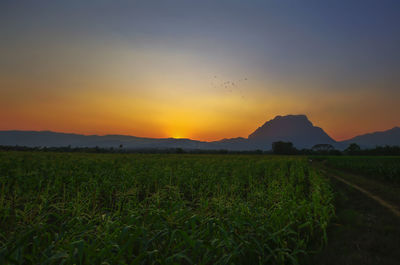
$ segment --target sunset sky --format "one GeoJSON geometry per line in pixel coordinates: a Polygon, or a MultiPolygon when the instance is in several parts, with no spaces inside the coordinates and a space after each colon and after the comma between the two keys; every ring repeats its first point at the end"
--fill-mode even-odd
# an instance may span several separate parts
{"type": "Polygon", "coordinates": [[[214,140],[239,136],[246,137],[259,126],[276,115],[306,114],[311,121],[338,141],[371,131],[384,130],[400,125],[400,1],[368,0],[353,1],[325,0],[259,0],[193,1],[189,0],[97,1],[29,1],[1,0],[0,8],[0,130],[47,130],[88,134],[121,134],[148,137],[182,137],[201,140],[214,140]]]}

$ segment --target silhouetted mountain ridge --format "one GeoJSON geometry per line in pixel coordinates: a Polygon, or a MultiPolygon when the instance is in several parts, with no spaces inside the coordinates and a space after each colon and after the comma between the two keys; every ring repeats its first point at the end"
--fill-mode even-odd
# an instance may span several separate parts
{"type": "Polygon", "coordinates": [[[400,127],[395,127],[386,131],[370,133],[358,136],[342,142],[337,142],[333,139],[321,128],[313,125],[306,115],[287,115],[285,116],[278,116],[266,122],[252,133],[246,138],[241,137],[224,139],[217,141],[206,142],[188,139],[162,138],[150,138],[113,134],[101,136],[97,135],[83,135],[71,133],[63,133],[48,131],[0,131],[0,145],[15,145],[33,147],[60,147],[64,146],[79,147],[95,147],[108,148],[113,147],[118,149],[121,144],[124,148],[135,149],[155,148],[158,149],[172,148],[195,149],[202,149],[251,150],[259,149],[264,150],[270,150],[273,142],[278,141],[288,141],[293,143],[296,148],[310,148],[317,144],[330,144],[340,149],[344,149],[351,143],[356,143],[363,147],[374,147],[378,145],[400,145],[400,127]]]}
{"type": "Polygon", "coordinates": [[[348,140],[343,141],[340,143],[347,145],[351,143],[356,143],[362,147],[365,148],[373,148],[377,146],[392,145],[390,146],[396,145],[400,145],[400,127],[397,126],[385,131],[380,131],[357,136],[348,140]]]}
{"type": "Polygon", "coordinates": [[[336,141],[334,140],[320,128],[313,125],[305,115],[289,115],[285,116],[277,116],[273,119],[267,122],[249,135],[248,140],[269,145],[276,141],[288,141],[293,143],[298,148],[310,148],[316,144],[322,143],[335,145],[336,141]]]}

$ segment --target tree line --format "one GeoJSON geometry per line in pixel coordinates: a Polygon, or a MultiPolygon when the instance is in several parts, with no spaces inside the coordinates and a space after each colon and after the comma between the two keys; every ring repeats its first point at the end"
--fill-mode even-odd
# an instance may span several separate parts
{"type": "Polygon", "coordinates": [[[350,144],[344,151],[335,149],[331,144],[319,144],[315,145],[310,149],[298,149],[294,147],[293,143],[289,142],[277,141],[272,144],[272,150],[270,151],[257,150],[243,151],[234,151],[223,149],[213,150],[195,149],[171,148],[162,148],[164,149],[150,148],[132,149],[124,148],[122,144],[117,147],[104,148],[102,147],[74,147],[70,146],[58,147],[42,147],[10,146],[0,145],[0,151],[29,151],[52,152],[69,152],[92,153],[126,153],[159,154],[253,154],[257,155],[262,154],[293,155],[373,155],[382,155],[391,156],[400,155],[400,146],[379,146],[369,149],[363,149],[355,143],[350,144]]]}
{"type": "Polygon", "coordinates": [[[272,144],[272,151],[274,154],[291,155],[373,155],[382,155],[389,156],[400,155],[400,146],[388,146],[390,145],[382,146],[378,146],[374,148],[362,149],[357,143],[352,143],[343,151],[335,149],[332,145],[328,144],[319,144],[315,145],[310,149],[298,149],[294,147],[293,143],[289,142],[278,141],[272,144]]]}

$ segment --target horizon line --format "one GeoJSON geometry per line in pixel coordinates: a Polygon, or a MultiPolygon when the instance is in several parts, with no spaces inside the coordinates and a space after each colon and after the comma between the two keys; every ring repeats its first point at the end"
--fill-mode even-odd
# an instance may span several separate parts
{"type": "MultiPolygon", "coordinates": [[[[227,138],[227,137],[219,139],[220,140],[201,140],[184,137],[180,138],[181,137],[154,137],[142,136],[123,134],[114,134],[110,133],[104,134],[98,134],[82,133],[70,132],[51,130],[47,129],[43,130],[27,130],[13,129],[9,129],[7,130],[0,130],[0,132],[46,132],[64,134],[68,134],[84,136],[100,136],[98,137],[113,136],[133,137],[137,138],[156,139],[166,139],[187,140],[210,143],[211,142],[215,142],[229,139],[233,139],[242,138],[247,140],[249,136],[245,137],[241,136],[227,138]]],[[[341,140],[337,140],[332,137],[328,134],[328,136],[334,140],[336,142],[342,142],[347,141],[359,136],[371,134],[376,133],[385,132],[396,128],[400,128],[399,126],[395,126],[388,129],[363,133],[363,134],[356,135],[347,139],[341,140]]],[[[320,128],[323,130],[323,128],[319,127],[320,128]]],[[[314,126],[317,127],[319,126],[314,126]]]]}

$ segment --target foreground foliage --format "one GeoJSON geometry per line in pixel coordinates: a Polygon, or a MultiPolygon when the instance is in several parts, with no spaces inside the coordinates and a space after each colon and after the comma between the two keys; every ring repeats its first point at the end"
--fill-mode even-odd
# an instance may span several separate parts
{"type": "Polygon", "coordinates": [[[334,157],[332,156],[328,157],[328,156],[323,158],[326,162],[327,165],[333,167],[350,171],[350,172],[363,174],[378,180],[382,180],[395,183],[400,183],[400,156],[391,156],[393,157],[385,156],[379,156],[381,157],[373,156],[340,156],[334,157]]]}
{"type": "Polygon", "coordinates": [[[326,181],[302,158],[226,155],[150,155],[41,153],[33,152],[0,152],[0,264],[232,264],[296,264],[299,258],[308,252],[311,239],[323,243],[326,239],[325,230],[333,212],[332,193],[326,181]]]}

